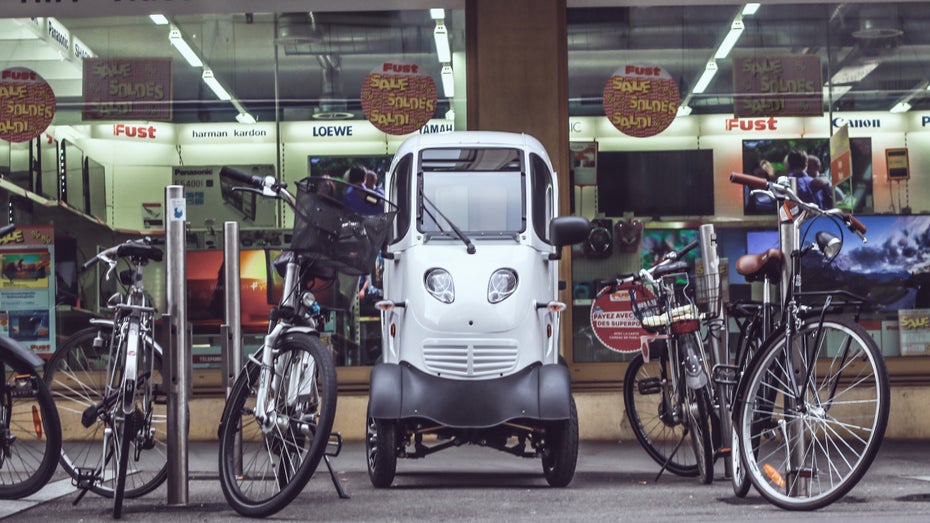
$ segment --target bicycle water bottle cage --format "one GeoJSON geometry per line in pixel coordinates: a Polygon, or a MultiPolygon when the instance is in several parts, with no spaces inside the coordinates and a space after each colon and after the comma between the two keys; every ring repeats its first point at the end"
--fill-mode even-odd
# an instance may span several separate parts
{"type": "Polygon", "coordinates": [[[767,279],[773,284],[779,284],[782,272],[783,258],[782,252],[777,248],[771,248],[760,254],[749,254],[741,256],[736,263],[736,269],[737,273],[744,276],[747,282],[755,282],[767,279]]]}

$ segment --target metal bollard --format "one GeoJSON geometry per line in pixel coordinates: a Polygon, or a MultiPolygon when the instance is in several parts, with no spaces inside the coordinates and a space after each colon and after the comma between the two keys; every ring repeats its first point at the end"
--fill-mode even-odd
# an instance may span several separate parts
{"type": "MultiPolygon", "coordinates": [[[[239,226],[238,222],[230,221],[224,223],[224,278],[225,292],[224,296],[225,314],[223,358],[224,366],[224,383],[228,400],[240,368],[242,364],[242,333],[240,307],[241,300],[240,281],[240,265],[239,226]]],[[[234,444],[235,467],[236,473],[241,473],[241,434],[237,434],[237,439],[234,444]]]]}
{"type": "Polygon", "coordinates": [[[167,503],[171,506],[187,506],[189,502],[188,489],[188,463],[189,403],[192,369],[190,333],[187,326],[186,277],[186,203],[183,186],[166,186],[166,212],[168,216],[166,227],[167,311],[170,318],[170,342],[168,346],[168,365],[169,371],[167,409],[167,503]]]}

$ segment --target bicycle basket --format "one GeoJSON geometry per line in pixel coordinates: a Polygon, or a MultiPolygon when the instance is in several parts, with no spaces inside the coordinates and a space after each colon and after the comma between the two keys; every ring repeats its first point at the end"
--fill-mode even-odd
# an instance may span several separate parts
{"type": "Polygon", "coordinates": [[[666,290],[668,301],[667,319],[673,333],[687,332],[697,330],[700,325],[701,314],[695,304],[694,289],[687,273],[676,273],[666,275],[661,278],[661,285],[666,290]]]}
{"type": "Polygon", "coordinates": [[[721,286],[721,277],[720,273],[699,275],[695,279],[695,304],[700,312],[715,317],[719,316],[722,295],[721,286]]]}
{"type": "Polygon", "coordinates": [[[378,252],[387,239],[396,211],[396,206],[376,193],[353,187],[354,191],[363,191],[362,212],[350,207],[342,199],[351,186],[339,180],[318,177],[308,178],[298,181],[293,235],[291,249],[314,261],[314,269],[330,269],[350,275],[363,275],[371,272],[378,252]]]}

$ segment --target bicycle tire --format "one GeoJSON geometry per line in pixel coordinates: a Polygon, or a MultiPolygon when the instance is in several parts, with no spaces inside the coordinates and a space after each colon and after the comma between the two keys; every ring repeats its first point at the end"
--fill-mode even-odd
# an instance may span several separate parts
{"type": "Polygon", "coordinates": [[[56,469],[61,446],[61,427],[57,411],[45,384],[33,370],[27,373],[11,367],[0,360],[0,374],[4,381],[0,385],[0,499],[17,499],[28,496],[40,490],[52,477],[56,469]],[[24,396],[21,389],[15,393],[17,376],[27,376],[31,392],[24,396]]]}
{"type": "Polygon", "coordinates": [[[668,408],[669,399],[657,386],[668,381],[668,361],[666,356],[656,357],[648,363],[644,362],[642,354],[637,354],[629,363],[625,375],[623,392],[626,417],[637,440],[651,458],[674,474],[685,477],[697,477],[698,469],[690,442],[681,440],[691,438],[684,431],[683,423],[672,420],[668,408]]]}
{"type": "MultiPolygon", "coordinates": [[[[731,450],[729,456],[731,472],[731,485],[734,495],[741,498],[747,496],[752,487],[752,483],[740,453],[739,426],[736,409],[733,403],[736,392],[736,387],[732,387],[732,392],[729,399],[733,417],[731,441],[731,450]]],[[[763,322],[763,314],[759,312],[742,326],[736,354],[737,376],[741,377],[745,372],[749,363],[765,341],[763,334],[764,329],[763,322]]]]}
{"type": "Polygon", "coordinates": [[[688,419],[688,427],[692,447],[696,461],[697,477],[702,484],[709,484],[713,482],[714,468],[714,451],[713,440],[710,427],[710,400],[707,387],[693,388],[685,386],[685,399],[683,409],[688,419]]]}
{"type": "MultiPolygon", "coordinates": [[[[60,464],[76,482],[82,473],[87,474],[95,470],[100,473],[100,480],[89,486],[90,491],[105,497],[112,497],[117,464],[111,459],[119,431],[113,422],[98,415],[89,427],[84,427],[80,419],[87,408],[101,401],[105,393],[107,382],[107,367],[111,329],[107,326],[94,326],[78,331],[63,343],[46,365],[44,378],[58,407],[65,429],[63,436],[60,464]],[[109,448],[103,448],[104,434],[109,431],[112,436],[108,439],[109,448]],[[94,340],[100,334],[100,342],[95,347],[94,340]]],[[[127,485],[124,492],[124,498],[135,498],[149,493],[160,486],[167,478],[167,406],[157,402],[152,407],[151,429],[155,431],[150,441],[155,446],[150,449],[139,449],[139,461],[134,460],[139,440],[130,443],[130,451],[133,455],[127,474],[127,485]]],[[[162,377],[163,361],[159,350],[154,347],[154,374],[147,379],[148,387],[164,382],[162,377]]]]}
{"type": "Polygon", "coordinates": [[[283,509],[300,493],[315,471],[326,450],[336,408],[337,381],[331,353],[318,337],[301,333],[289,333],[281,339],[272,367],[283,380],[277,394],[269,387],[270,397],[283,421],[266,435],[254,414],[260,366],[250,361],[237,378],[221,418],[219,433],[219,468],[222,490],[227,501],[238,513],[250,517],[266,517],[283,509]],[[311,363],[315,386],[311,389],[306,388],[307,370],[311,363]],[[237,452],[237,438],[241,444],[237,452]],[[293,394],[283,394],[290,389],[293,394]]]}
{"type": "Polygon", "coordinates": [[[112,515],[114,519],[119,519],[121,516],[127,476],[127,467],[129,463],[129,451],[135,438],[136,427],[133,421],[134,414],[124,415],[121,420],[117,420],[117,429],[116,444],[114,448],[116,455],[115,459],[117,464],[116,475],[116,482],[114,486],[112,515]]]}
{"type": "Polygon", "coordinates": [[[887,373],[881,353],[871,336],[857,323],[842,317],[829,317],[822,322],[823,331],[819,333],[820,319],[807,319],[798,330],[792,346],[802,367],[814,357],[817,362],[809,379],[804,384],[803,407],[796,408],[786,399],[794,396],[787,388],[786,358],[789,350],[785,336],[779,336],[769,341],[752,361],[739,394],[740,445],[742,458],[753,485],[771,503],[788,510],[813,510],[825,507],[840,499],[854,487],[867,471],[880,447],[887,424],[889,405],[889,386],[887,373]],[[789,470],[788,449],[795,449],[800,460],[789,470]]]}

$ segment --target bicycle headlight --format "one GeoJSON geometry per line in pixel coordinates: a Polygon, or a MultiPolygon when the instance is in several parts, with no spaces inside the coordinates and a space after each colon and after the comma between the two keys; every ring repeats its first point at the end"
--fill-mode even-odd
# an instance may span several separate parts
{"type": "Polygon", "coordinates": [[[517,287],[518,280],[516,272],[511,269],[503,268],[497,270],[491,275],[488,286],[488,299],[490,303],[499,303],[514,293],[517,287]]]}
{"type": "Polygon", "coordinates": [[[452,276],[445,269],[435,268],[427,271],[424,282],[427,290],[432,296],[441,302],[447,304],[454,302],[454,286],[452,276]]]}

